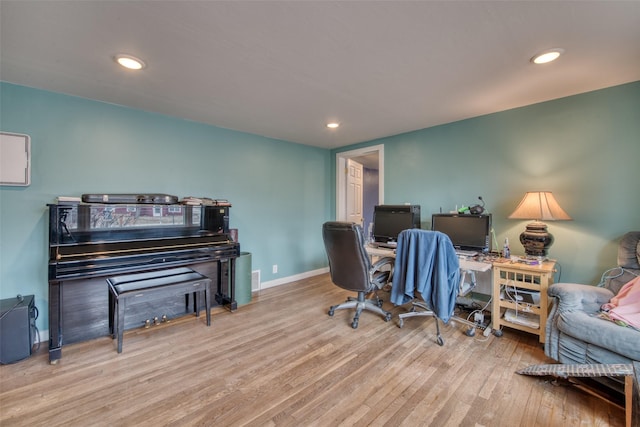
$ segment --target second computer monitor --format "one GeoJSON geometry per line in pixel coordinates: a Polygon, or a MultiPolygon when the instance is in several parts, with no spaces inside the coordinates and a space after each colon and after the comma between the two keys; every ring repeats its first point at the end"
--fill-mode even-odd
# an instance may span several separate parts
{"type": "Polygon", "coordinates": [[[470,214],[432,214],[432,230],[442,232],[448,235],[456,249],[469,250],[481,252],[490,252],[491,248],[491,214],[476,215],[470,214]]]}

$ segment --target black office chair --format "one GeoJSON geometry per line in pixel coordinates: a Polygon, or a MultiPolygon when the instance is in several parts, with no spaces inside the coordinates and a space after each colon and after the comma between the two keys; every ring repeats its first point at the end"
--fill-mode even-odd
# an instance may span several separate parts
{"type": "Polygon", "coordinates": [[[357,298],[348,298],[346,302],[330,307],[328,313],[331,317],[337,309],[356,308],[355,316],[351,325],[353,329],[357,328],[360,315],[363,310],[370,310],[383,316],[385,321],[389,321],[392,317],[390,313],[382,309],[382,302],[375,293],[387,283],[392,275],[394,259],[390,257],[384,257],[372,264],[369,256],[366,252],[362,228],[357,224],[346,222],[326,222],[322,230],[324,243],[329,262],[331,278],[334,284],[346,290],[357,292],[357,298]],[[366,295],[374,293],[375,299],[366,299],[366,295]],[[381,271],[382,266],[390,266],[389,270],[381,271]]]}

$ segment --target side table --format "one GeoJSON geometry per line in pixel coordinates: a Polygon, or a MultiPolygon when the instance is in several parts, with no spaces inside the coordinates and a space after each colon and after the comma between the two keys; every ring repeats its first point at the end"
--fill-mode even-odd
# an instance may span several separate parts
{"type": "Polygon", "coordinates": [[[520,330],[537,335],[540,343],[544,343],[546,324],[549,308],[549,300],[547,294],[547,288],[552,284],[555,270],[555,261],[546,261],[533,265],[525,263],[504,260],[504,262],[497,261],[493,263],[493,283],[492,320],[495,336],[501,336],[503,326],[520,330]]]}

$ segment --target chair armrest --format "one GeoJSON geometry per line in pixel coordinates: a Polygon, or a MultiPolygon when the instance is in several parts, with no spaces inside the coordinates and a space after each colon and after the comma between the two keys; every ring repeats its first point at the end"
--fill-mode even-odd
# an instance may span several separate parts
{"type": "Polygon", "coordinates": [[[583,311],[587,313],[595,313],[599,310],[601,305],[609,301],[615,295],[609,289],[589,285],[570,283],[555,283],[548,287],[547,293],[550,298],[551,303],[551,307],[547,321],[545,333],[546,337],[545,342],[545,354],[552,359],[559,361],[561,356],[560,347],[559,343],[561,334],[558,325],[561,322],[562,314],[573,311],[583,311]]]}
{"type": "Polygon", "coordinates": [[[391,257],[382,257],[372,265],[372,271],[376,271],[380,269],[382,267],[388,264],[394,265],[395,263],[395,258],[391,257]]]}
{"type": "Polygon", "coordinates": [[[391,257],[382,257],[372,265],[369,271],[369,279],[370,283],[374,284],[378,289],[382,289],[386,285],[392,280],[395,263],[395,258],[391,257]],[[382,268],[388,265],[389,266],[388,270],[382,270],[382,268]]]}
{"type": "Polygon", "coordinates": [[[558,310],[562,311],[583,310],[589,312],[593,312],[598,311],[601,305],[609,301],[615,295],[609,289],[589,285],[570,283],[554,283],[548,289],[548,295],[553,298],[557,298],[558,310]]]}

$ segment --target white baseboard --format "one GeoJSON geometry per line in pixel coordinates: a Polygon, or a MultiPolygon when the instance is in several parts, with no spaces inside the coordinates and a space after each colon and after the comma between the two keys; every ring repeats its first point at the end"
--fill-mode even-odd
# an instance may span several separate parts
{"type": "Polygon", "coordinates": [[[329,268],[325,266],[325,268],[309,271],[302,273],[269,281],[264,282],[260,284],[260,289],[264,289],[281,285],[289,283],[329,272],[329,268]]]}

